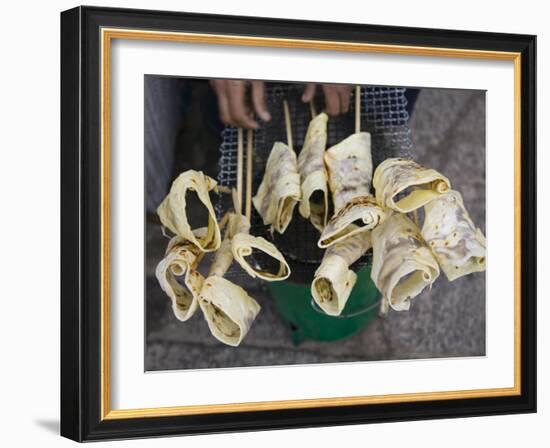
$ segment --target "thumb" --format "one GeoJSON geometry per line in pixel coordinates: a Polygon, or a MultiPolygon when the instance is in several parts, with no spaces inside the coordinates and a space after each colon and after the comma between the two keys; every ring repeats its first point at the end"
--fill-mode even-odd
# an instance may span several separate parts
{"type": "Polygon", "coordinates": [[[315,94],[316,86],[314,83],[308,83],[305,88],[302,97],[302,102],[306,103],[312,100],[315,94]]]}
{"type": "Polygon", "coordinates": [[[269,121],[272,118],[267,108],[265,98],[265,86],[263,81],[252,81],[252,101],[254,109],[258,116],[265,122],[269,121]]]}

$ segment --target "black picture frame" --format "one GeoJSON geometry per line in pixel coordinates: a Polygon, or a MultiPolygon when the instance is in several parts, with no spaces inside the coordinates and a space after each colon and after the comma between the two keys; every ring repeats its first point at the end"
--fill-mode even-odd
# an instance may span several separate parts
{"type": "Polygon", "coordinates": [[[290,20],[90,7],[78,7],[61,13],[61,421],[61,434],[73,440],[82,441],[220,432],[290,428],[536,412],[536,94],[536,36],[526,35],[290,20]],[[521,53],[521,59],[521,305],[520,309],[521,339],[520,369],[521,394],[513,396],[457,399],[297,409],[138,418],[101,419],[101,260],[100,245],[101,227],[100,76],[100,31],[103,27],[253,36],[276,38],[357,42],[425,47],[451,48],[521,53]]]}

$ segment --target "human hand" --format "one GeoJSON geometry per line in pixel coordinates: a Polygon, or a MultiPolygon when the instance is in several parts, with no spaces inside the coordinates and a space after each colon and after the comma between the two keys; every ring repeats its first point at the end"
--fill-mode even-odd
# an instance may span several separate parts
{"type": "MultiPolygon", "coordinates": [[[[331,116],[336,116],[340,114],[347,113],[349,110],[350,104],[350,100],[352,89],[352,85],[328,84],[323,84],[321,85],[325,100],[325,106],[327,114],[331,116]]],[[[312,100],[314,97],[316,89],[316,84],[312,83],[308,83],[302,96],[302,101],[306,103],[312,100]]]]}
{"type": "Polygon", "coordinates": [[[217,95],[219,112],[221,121],[225,124],[250,129],[257,129],[260,125],[253,117],[253,111],[262,121],[269,121],[271,117],[265,102],[265,86],[263,81],[220,80],[210,80],[210,84],[217,95]],[[251,105],[246,103],[246,92],[249,85],[251,89],[251,105]]]}

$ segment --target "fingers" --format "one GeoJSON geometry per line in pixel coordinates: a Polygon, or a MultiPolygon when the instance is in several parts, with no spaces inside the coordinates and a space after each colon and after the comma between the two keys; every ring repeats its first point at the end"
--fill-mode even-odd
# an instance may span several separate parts
{"type": "MultiPolygon", "coordinates": [[[[246,97],[247,81],[227,80],[211,80],[210,83],[217,95],[220,118],[224,124],[250,129],[256,129],[260,126],[254,118],[251,107],[247,104],[246,97]]],[[[349,112],[352,86],[346,85],[324,84],[322,88],[325,99],[325,110],[331,116],[336,116],[340,114],[349,112]]],[[[265,101],[265,84],[261,81],[251,81],[251,100],[253,110],[262,121],[270,121],[271,117],[265,101]]],[[[315,83],[308,83],[305,88],[302,97],[302,102],[310,102],[315,96],[316,87],[315,83]]]]}
{"type": "Polygon", "coordinates": [[[323,87],[323,91],[325,98],[325,107],[328,114],[332,116],[336,116],[340,114],[349,112],[350,106],[350,99],[352,90],[352,86],[346,85],[341,85],[325,84],[323,87]]]}
{"type": "Polygon", "coordinates": [[[211,80],[210,83],[217,95],[220,119],[225,124],[250,129],[254,129],[258,128],[258,124],[252,117],[252,112],[246,103],[246,81],[224,80],[211,80]]]}
{"type": "Polygon", "coordinates": [[[246,85],[244,81],[227,81],[227,94],[229,105],[229,109],[231,116],[231,124],[235,126],[250,129],[255,129],[258,127],[258,123],[252,118],[250,110],[246,104],[246,85]]]}
{"type": "Polygon", "coordinates": [[[211,80],[210,83],[217,96],[219,113],[220,120],[226,125],[230,124],[231,120],[231,116],[229,110],[229,105],[224,85],[225,81],[223,80],[211,80]]]}
{"type": "Polygon", "coordinates": [[[350,108],[350,102],[352,90],[352,86],[348,85],[339,86],[340,105],[342,113],[346,113],[349,112],[350,108]]]}
{"type": "Polygon", "coordinates": [[[341,111],[340,100],[339,94],[336,86],[332,85],[323,85],[323,89],[325,100],[325,107],[327,114],[331,116],[335,116],[339,115],[341,111]]]}
{"type": "Polygon", "coordinates": [[[251,83],[252,87],[252,102],[254,109],[256,113],[262,121],[266,122],[271,120],[271,116],[267,108],[265,101],[265,85],[263,81],[254,81],[251,83]]]}
{"type": "Polygon", "coordinates": [[[313,83],[308,83],[305,88],[302,97],[302,102],[306,103],[311,101],[314,97],[316,88],[316,85],[313,83]]]}

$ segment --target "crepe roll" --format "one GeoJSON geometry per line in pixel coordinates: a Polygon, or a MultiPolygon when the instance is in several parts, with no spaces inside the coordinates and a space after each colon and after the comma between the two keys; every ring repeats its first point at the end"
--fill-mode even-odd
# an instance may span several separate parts
{"type": "Polygon", "coordinates": [[[233,346],[238,346],[247,333],[256,316],[260,310],[259,304],[241,287],[223,277],[233,262],[232,245],[232,240],[237,233],[248,232],[249,226],[248,221],[239,214],[231,213],[229,217],[226,232],[220,247],[216,253],[207,278],[203,284],[198,301],[206,321],[213,336],[223,343],[233,346]]]}
{"type": "Polygon", "coordinates": [[[394,214],[372,231],[373,257],[373,264],[371,272],[371,278],[391,308],[395,310],[408,310],[410,306],[410,300],[419,294],[426,287],[431,285],[439,275],[439,266],[433,254],[422,237],[419,228],[404,214],[394,214]]]}
{"type": "Polygon", "coordinates": [[[322,233],[318,243],[319,248],[325,248],[342,241],[358,233],[373,229],[385,220],[386,214],[377,203],[374,197],[370,196],[361,196],[351,200],[330,219],[322,233]]]}
{"type": "Polygon", "coordinates": [[[357,275],[349,267],[365,253],[371,246],[371,239],[370,232],[362,232],[346,239],[329,247],[325,252],[322,262],[316,272],[312,283],[311,290],[312,295],[315,301],[326,314],[336,316],[341,314],[345,306],[357,279],[357,275]]]}
{"type": "Polygon", "coordinates": [[[171,299],[173,311],[176,318],[181,321],[186,321],[194,314],[198,306],[198,297],[203,285],[204,279],[202,275],[196,271],[197,266],[203,254],[197,246],[188,241],[176,236],[169,242],[165,257],[158,263],[156,270],[156,277],[162,289],[168,296],[171,299]],[[180,284],[180,278],[183,278],[180,284]]]}
{"type": "Polygon", "coordinates": [[[217,250],[221,243],[221,236],[215,213],[210,199],[209,192],[216,189],[217,185],[216,181],[199,171],[189,170],[176,177],[168,194],[157,209],[162,225],[176,235],[195,244],[201,251],[208,252],[217,250]],[[196,195],[201,210],[195,210],[198,215],[202,215],[205,222],[199,227],[205,226],[207,230],[203,237],[197,238],[189,221],[190,210],[189,195],[196,195]]]}
{"type": "Polygon", "coordinates": [[[403,213],[411,212],[425,205],[434,199],[448,192],[451,187],[450,181],[444,176],[435,170],[426,168],[411,160],[399,158],[390,158],[381,163],[377,168],[374,174],[373,183],[378,203],[384,207],[403,213]]]}
{"type": "Polygon", "coordinates": [[[326,151],[325,160],[329,175],[329,184],[332,194],[335,212],[323,230],[318,243],[319,248],[325,248],[357,233],[373,229],[383,221],[386,214],[377,203],[371,192],[372,171],[371,142],[370,134],[366,132],[354,134],[326,151]]]}
{"type": "Polygon", "coordinates": [[[293,211],[296,205],[301,198],[300,176],[298,172],[296,153],[286,145],[280,142],[276,142],[273,147],[269,156],[266,166],[264,176],[256,195],[252,199],[254,206],[262,218],[264,224],[271,225],[278,233],[284,233],[292,218],[293,211]]]}
{"type": "Polygon", "coordinates": [[[250,221],[243,215],[235,213],[231,213],[228,219],[227,240],[225,239],[213,265],[211,269],[212,273],[222,276],[228,268],[233,259],[253,278],[259,277],[264,280],[270,281],[285,280],[290,274],[290,269],[284,257],[274,245],[263,238],[250,235],[250,221]]]}
{"type": "Polygon", "coordinates": [[[462,197],[459,192],[452,190],[448,193],[432,201],[425,206],[425,218],[422,230],[422,234],[435,256],[447,278],[451,281],[473,272],[485,271],[486,265],[486,243],[485,238],[480,229],[475,226],[465,208],[462,197]]]}
{"type": "Polygon", "coordinates": [[[259,278],[268,281],[278,281],[286,279],[290,276],[291,271],[284,257],[276,247],[276,246],[261,237],[253,236],[247,233],[239,233],[232,239],[232,249],[233,257],[246,272],[253,278],[259,278]]]}
{"type": "Polygon", "coordinates": [[[371,152],[371,137],[369,133],[365,132],[353,134],[336,145],[327,150],[325,154],[325,162],[328,169],[329,179],[329,184],[332,195],[335,211],[336,213],[352,200],[361,196],[371,196],[371,187],[373,167],[371,152]]]}
{"type": "Polygon", "coordinates": [[[250,225],[245,217],[236,213],[229,213],[225,235],[220,247],[216,253],[209,272],[209,276],[214,275],[221,277],[223,277],[231,265],[234,259],[232,251],[232,241],[235,235],[239,233],[249,233],[250,225]]]}
{"type": "Polygon", "coordinates": [[[298,157],[298,169],[301,180],[302,199],[299,205],[299,211],[302,217],[306,219],[310,219],[311,223],[320,231],[322,231],[327,222],[328,214],[328,177],[324,161],[324,156],[326,148],[327,136],[327,125],[328,117],[325,113],[321,113],[314,118],[309,124],[303,147],[298,157]]]}
{"type": "Polygon", "coordinates": [[[252,298],[247,293],[243,288],[223,278],[214,275],[207,278],[204,283],[200,296],[199,301],[204,317],[213,336],[221,342],[231,346],[238,346],[246,335],[260,310],[259,304],[252,298]]]}

